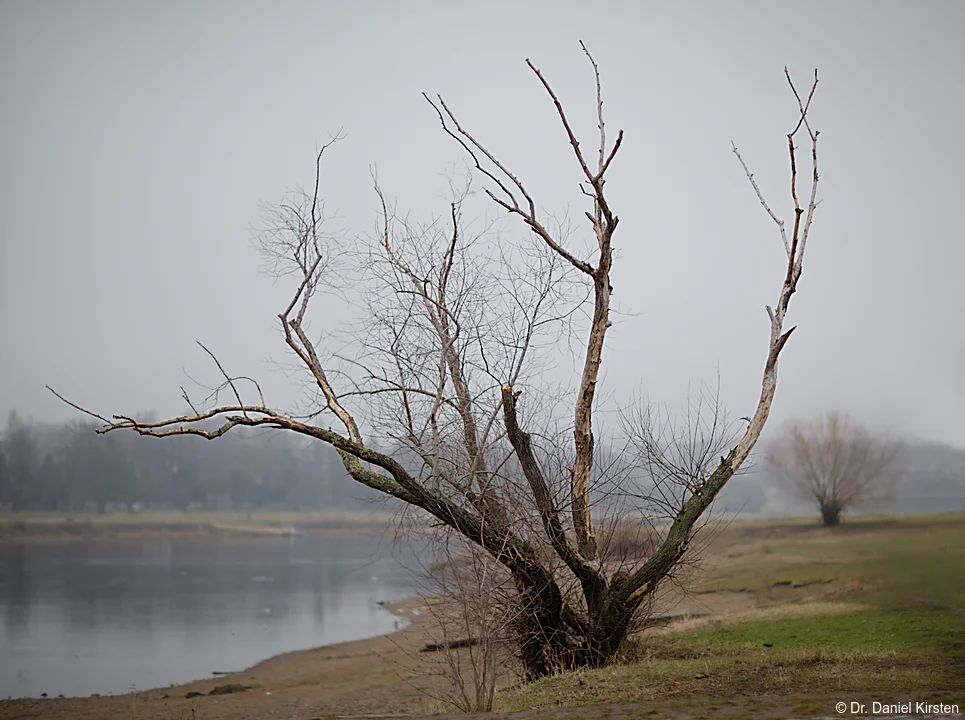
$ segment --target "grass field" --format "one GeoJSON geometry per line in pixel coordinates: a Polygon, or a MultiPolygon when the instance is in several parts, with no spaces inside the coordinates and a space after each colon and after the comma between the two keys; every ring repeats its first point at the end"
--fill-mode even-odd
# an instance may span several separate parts
{"type": "Polygon", "coordinates": [[[728,614],[713,613],[677,623],[669,629],[647,632],[630,645],[625,662],[605,669],[553,677],[502,692],[497,703],[502,712],[608,704],[616,716],[713,718],[835,716],[836,701],[865,703],[867,714],[873,713],[873,702],[892,703],[915,700],[950,703],[965,711],[965,513],[927,516],[856,519],[830,530],[803,521],[738,523],[722,528],[707,553],[704,570],[689,590],[691,604],[727,592],[748,596],[747,608],[728,614]]]}

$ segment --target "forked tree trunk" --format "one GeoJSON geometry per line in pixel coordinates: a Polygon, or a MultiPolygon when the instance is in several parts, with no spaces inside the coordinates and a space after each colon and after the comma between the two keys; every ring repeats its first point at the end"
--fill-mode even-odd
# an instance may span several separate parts
{"type": "Polygon", "coordinates": [[[629,631],[639,601],[627,601],[617,596],[611,596],[609,602],[587,617],[586,632],[580,632],[567,622],[564,613],[561,592],[556,584],[552,583],[540,590],[533,587],[532,578],[522,576],[513,578],[521,599],[521,608],[514,625],[519,654],[527,680],[534,680],[559,671],[603,667],[614,661],[629,631]]]}
{"type": "Polygon", "coordinates": [[[607,617],[598,618],[599,630],[587,638],[575,638],[560,619],[552,614],[532,609],[521,614],[517,620],[515,629],[519,645],[519,655],[527,680],[534,680],[556,672],[577,669],[605,667],[614,661],[629,630],[629,618],[607,617]]]}
{"type": "Polygon", "coordinates": [[[566,628],[562,618],[562,596],[555,582],[541,588],[534,587],[530,578],[514,575],[514,581],[518,590],[521,606],[514,623],[514,629],[520,658],[527,680],[534,680],[552,673],[561,667],[561,661],[568,653],[566,628]]]}

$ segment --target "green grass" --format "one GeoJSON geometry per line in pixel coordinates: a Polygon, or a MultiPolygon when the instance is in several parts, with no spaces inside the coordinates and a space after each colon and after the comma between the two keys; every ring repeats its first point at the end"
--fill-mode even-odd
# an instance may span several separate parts
{"type": "MultiPolygon", "coordinates": [[[[697,591],[725,589],[775,593],[787,591],[779,583],[803,584],[846,580],[861,584],[866,591],[864,600],[889,604],[917,596],[928,601],[949,604],[965,604],[965,573],[955,571],[965,568],[965,514],[958,513],[857,523],[833,529],[793,525],[773,526],[773,537],[752,537],[729,556],[729,562],[707,571],[697,591]]],[[[739,537],[743,534],[739,527],[723,531],[722,540],[730,533],[739,537]]]]}
{"type": "Polygon", "coordinates": [[[741,645],[762,646],[766,644],[781,648],[874,648],[924,653],[939,652],[943,642],[951,638],[965,638],[965,614],[948,613],[933,609],[883,609],[870,607],[866,610],[840,616],[834,616],[747,621],[681,634],[682,638],[715,646],[741,645]]]}
{"type": "Polygon", "coordinates": [[[502,693],[497,706],[505,711],[605,703],[650,703],[668,716],[698,717],[681,708],[695,700],[711,717],[728,717],[727,702],[735,701],[734,716],[751,717],[749,698],[771,698],[760,707],[761,715],[788,713],[834,715],[831,697],[857,699],[870,692],[873,699],[921,696],[965,705],[965,579],[965,513],[904,518],[856,520],[839,528],[825,529],[800,522],[738,523],[723,529],[695,590],[702,593],[724,590],[751,593],[763,607],[726,618],[704,618],[682,623],[678,629],[637,638],[629,650],[630,661],[600,670],[549,678],[502,693]]]}

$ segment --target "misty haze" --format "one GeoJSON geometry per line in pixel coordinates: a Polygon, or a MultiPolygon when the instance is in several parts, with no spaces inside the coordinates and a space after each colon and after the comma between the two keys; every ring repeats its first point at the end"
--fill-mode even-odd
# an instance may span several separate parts
{"type": "Polygon", "coordinates": [[[0,717],[271,719],[561,710],[579,717],[719,717],[958,716],[965,697],[965,353],[960,226],[965,5],[953,0],[823,2],[531,3],[249,2],[8,1],[0,6],[0,325],[0,717]]]}

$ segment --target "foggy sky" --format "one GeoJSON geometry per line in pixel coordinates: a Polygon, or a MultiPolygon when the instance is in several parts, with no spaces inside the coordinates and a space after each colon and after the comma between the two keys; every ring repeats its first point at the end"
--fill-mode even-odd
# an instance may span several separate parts
{"type": "MultiPolygon", "coordinates": [[[[264,276],[250,237],[264,204],[280,200],[286,189],[312,181],[315,148],[341,129],[347,137],[324,156],[322,194],[351,232],[372,231],[378,210],[368,171],[377,164],[381,185],[400,207],[419,219],[445,213],[445,173],[462,158],[420,93],[441,93],[463,122],[526,181],[541,207],[578,218],[588,208],[579,190],[580,173],[552,105],[523,61],[529,57],[547,75],[588,147],[595,143],[593,74],[578,44],[584,40],[600,65],[609,131],[626,130],[624,145],[608,176],[609,201],[621,220],[615,239],[620,255],[612,277],[617,318],[606,347],[604,389],[621,394],[636,390],[680,406],[690,384],[721,379],[722,399],[735,415],[753,414],[769,335],[764,305],[776,302],[786,260],[776,228],[760,206],[730,149],[735,141],[775,210],[790,221],[786,137],[797,111],[782,74],[785,64],[803,86],[816,66],[821,74],[811,120],[820,131],[820,200],[802,278],[787,323],[799,327],[783,352],[772,429],[784,419],[838,408],[876,426],[965,446],[965,311],[960,295],[965,252],[958,209],[965,199],[963,117],[965,3],[957,2],[492,2],[46,2],[6,0],[0,10],[0,414],[15,408],[39,421],[78,417],[44,390],[45,383],[101,412],[182,411],[178,387],[192,377],[214,378],[197,339],[217,353],[230,373],[258,376],[273,407],[289,406],[299,393],[269,359],[285,358],[276,320],[293,288],[264,276]]],[[[338,318],[317,310],[312,327],[319,332],[338,318]]]]}

